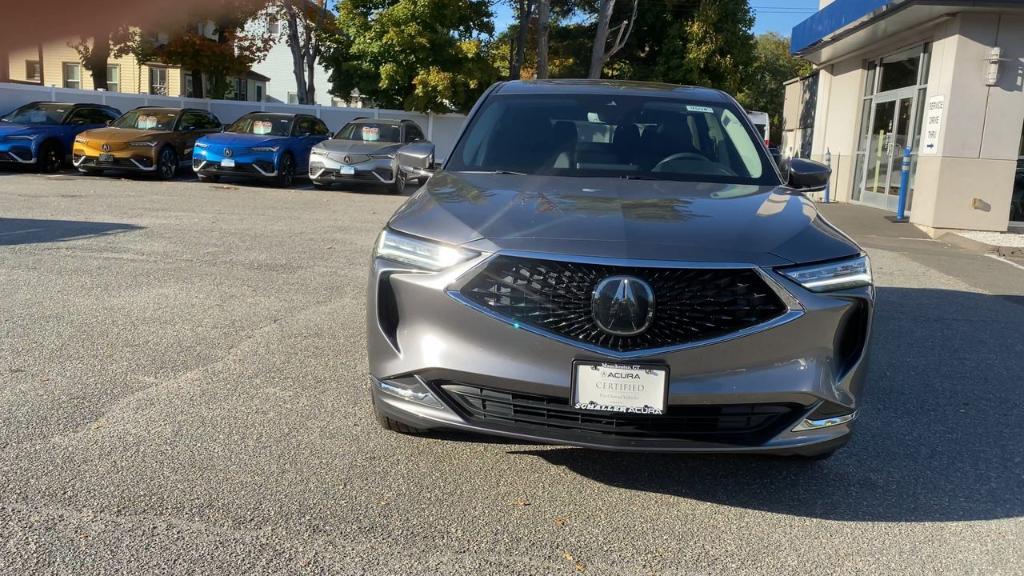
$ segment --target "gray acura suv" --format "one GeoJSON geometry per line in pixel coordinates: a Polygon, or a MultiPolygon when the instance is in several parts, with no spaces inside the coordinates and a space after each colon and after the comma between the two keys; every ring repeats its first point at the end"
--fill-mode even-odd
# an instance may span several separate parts
{"type": "Polygon", "coordinates": [[[604,449],[673,452],[762,452],[822,459],[847,442],[861,402],[874,295],[869,260],[856,243],[820,216],[803,191],[824,187],[830,173],[823,165],[795,158],[774,163],[741,107],[729,96],[717,90],[659,84],[600,81],[500,82],[478,101],[444,167],[434,172],[432,144],[412,144],[398,153],[399,169],[428,181],[392,216],[376,243],[368,289],[368,344],[371,394],[378,421],[387,429],[407,433],[446,428],[495,434],[525,440],[604,449]]]}

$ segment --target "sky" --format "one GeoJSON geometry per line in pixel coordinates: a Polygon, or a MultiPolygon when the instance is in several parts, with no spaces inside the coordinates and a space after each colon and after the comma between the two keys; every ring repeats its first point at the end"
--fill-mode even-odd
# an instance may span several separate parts
{"type": "MultiPolygon", "coordinates": [[[[768,32],[776,32],[789,38],[794,25],[807,18],[817,10],[819,0],[750,0],[750,4],[754,11],[756,19],[753,31],[757,34],[768,32]]],[[[504,3],[497,3],[494,8],[497,32],[505,29],[514,21],[515,17],[512,8],[504,3]]]]}

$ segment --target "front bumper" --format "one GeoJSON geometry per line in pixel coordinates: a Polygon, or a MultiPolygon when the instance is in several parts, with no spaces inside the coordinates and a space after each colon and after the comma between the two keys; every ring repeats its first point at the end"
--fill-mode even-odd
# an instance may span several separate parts
{"type": "Polygon", "coordinates": [[[76,142],[73,148],[72,162],[75,167],[81,169],[105,169],[134,172],[151,173],[157,170],[156,152],[157,148],[143,147],[126,147],[106,152],[76,142]],[[101,154],[110,156],[110,160],[100,161],[101,154]]]}
{"type": "Polygon", "coordinates": [[[517,327],[458,300],[449,289],[473,274],[483,257],[440,273],[421,273],[383,259],[374,260],[368,292],[368,343],[372,398],[378,410],[389,418],[423,429],[450,428],[501,435],[531,441],[616,450],[671,452],[762,452],[811,455],[832,450],[846,442],[852,430],[864,382],[866,349],[873,303],[873,289],[863,288],[828,294],[813,294],[772,271],[763,271],[800,311],[763,329],[728,338],[628,357],[630,363],[655,362],[669,365],[668,415],[675,413],[680,430],[665,429],[664,421],[642,430],[629,420],[629,432],[621,432],[590,412],[581,415],[579,424],[565,422],[574,416],[568,402],[571,391],[571,367],[574,360],[622,362],[624,357],[517,327]],[[689,432],[688,414],[707,422],[707,412],[727,414],[759,409],[776,410],[778,415],[750,434],[726,434],[706,427],[689,432]],[[503,411],[489,415],[467,410],[464,402],[450,391],[468,387],[501,397],[503,411]],[[434,398],[432,405],[389,392],[389,383],[419,382],[434,398]],[[514,408],[506,397],[527,399],[514,408]],[[849,331],[859,330],[852,343],[849,331]],[[537,411],[537,401],[549,406],[537,411]]]}
{"type": "Polygon", "coordinates": [[[278,175],[276,159],[271,155],[266,156],[251,154],[232,158],[234,165],[229,167],[223,166],[223,157],[211,155],[200,151],[193,157],[192,168],[197,174],[208,175],[229,176],[251,178],[273,178],[278,175]]]}
{"type": "Polygon", "coordinates": [[[395,160],[390,158],[374,158],[351,165],[345,164],[331,157],[320,155],[310,157],[309,168],[309,178],[316,183],[332,183],[336,182],[357,183],[391,184],[395,183],[396,169],[395,160]],[[341,174],[343,167],[349,167],[353,170],[353,174],[341,174]]]}
{"type": "Polygon", "coordinates": [[[22,141],[8,141],[0,142],[0,163],[30,165],[38,163],[35,149],[30,141],[20,140],[22,141]]]}

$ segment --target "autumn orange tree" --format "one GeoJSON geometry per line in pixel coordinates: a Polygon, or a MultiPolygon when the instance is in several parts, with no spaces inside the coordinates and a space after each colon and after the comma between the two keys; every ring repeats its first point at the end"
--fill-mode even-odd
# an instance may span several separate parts
{"type": "Polygon", "coordinates": [[[228,88],[227,77],[247,74],[252,65],[264,59],[276,40],[264,26],[246,27],[246,23],[265,12],[270,0],[223,0],[192,11],[188,17],[189,24],[171,33],[167,42],[153,46],[151,50],[154,59],[165,64],[176,65],[192,73],[193,83],[193,96],[220,99],[225,97],[228,88]],[[204,94],[202,79],[204,74],[209,78],[209,94],[204,94]]]}

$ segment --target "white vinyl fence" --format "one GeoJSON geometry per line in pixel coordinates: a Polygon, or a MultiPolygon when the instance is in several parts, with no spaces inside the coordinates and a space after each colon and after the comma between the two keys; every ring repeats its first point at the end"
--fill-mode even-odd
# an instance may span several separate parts
{"type": "Polygon", "coordinates": [[[357,117],[367,117],[397,119],[410,119],[418,123],[436,147],[436,158],[441,162],[449,156],[466,117],[460,114],[426,114],[397,110],[362,108],[325,107],[317,105],[293,105],[280,103],[252,102],[184,98],[70,89],[9,83],[0,83],[0,116],[24,104],[35,101],[52,101],[82,103],[86,102],[105,104],[125,112],[134,108],[148,105],[178,107],[191,107],[212,111],[224,124],[229,124],[246,113],[256,111],[288,113],[307,113],[322,119],[334,133],[346,123],[357,117]]]}

